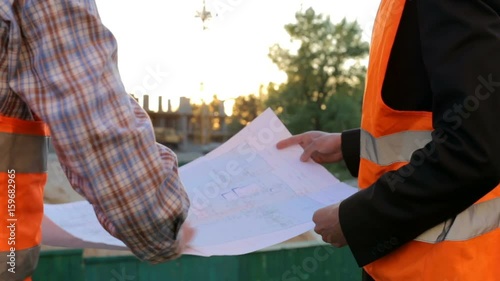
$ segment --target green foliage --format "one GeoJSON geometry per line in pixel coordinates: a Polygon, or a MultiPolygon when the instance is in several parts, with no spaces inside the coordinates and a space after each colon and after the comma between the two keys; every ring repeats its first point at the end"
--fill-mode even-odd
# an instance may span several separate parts
{"type": "MultiPolygon", "coordinates": [[[[269,56],[278,67],[287,74],[287,82],[281,85],[269,84],[267,88],[268,95],[266,105],[274,109],[281,119],[293,134],[311,130],[319,130],[333,132],[338,132],[360,126],[361,106],[365,80],[366,69],[360,62],[368,56],[368,43],[363,41],[361,29],[357,22],[349,22],[344,19],[336,24],[332,23],[329,18],[317,13],[313,9],[309,9],[304,12],[296,14],[296,23],[285,25],[286,29],[297,49],[286,49],[277,44],[270,48],[269,56]]],[[[350,177],[344,162],[324,166],[342,181],[350,177]]]]}
{"type": "Polygon", "coordinates": [[[285,49],[279,45],[271,46],[269,55],[273,62],[283,71],[287,74],[287,82],[281,85],[269,84],[267,89],[268,95],[266,105],[273,108],[290,130],[294,134],[310,130],[338,131],[359,126],[362,94],[364,86],[365,68],[360,62],[368,55],[368,44],[361,39],[362,35],[360,27],[356,22],[349,22],[344,19],[339,23],[333,24],[327,16],[316,14],[312,8],[296,15],[297,22],[285,26],[292,42],[299,45],[296,50],[285,49]]]}
{"type": "MultiPolygon", "coordinates": [[[[288,49],[276,44],[270,48],[269,57],[287,76],[287,82],[282,84],[269,83],[265,90],[261,89],[261,96],[265,93],[266,100],[259,99],[253,95],[238,98],[234,106],[233,122],[230,126],[232,132],[236,132],[258,115],[266,107],[271,107],[292,133],[296,134],[311,130],[319,130],[331,132],[340,132],[344,130],[359,127],[361,116],[361,105],[364,88],[366,68],[361,62],[368,57],[368,43],[363,41],[361,29],[357,22],[349,22],[345,19],[336,24],[332,23],[329,17],[317,13],[311,8],[303,12],[297,12],[296,17],[296,22],[284,26],[290,37],[292,46],[288,49]]],[[[334,175],[343,180],[350,177],[344,162],[325,165],[334,175]]]]}
{"type": "Polygon", "coordinates": [[[263,110],[263,104],[259,97],[253,94],[246,96],[241,96],[235,99],[235,103],[233,107],[233,113],[231,118],[231,122],[228,127],[231,134],[235,134],[245,126],[259,115],[263,110]]]}
{"type": "Polygon", "coordinates": [[[212,116],[218,116],[224,113],[222,112],[221,111],[221,103],[222,103],[218,98],[216,94],[212,96],[214,97],[213,98],[212,101],[208,104],[209,108],[209,111],[212,116]]]}

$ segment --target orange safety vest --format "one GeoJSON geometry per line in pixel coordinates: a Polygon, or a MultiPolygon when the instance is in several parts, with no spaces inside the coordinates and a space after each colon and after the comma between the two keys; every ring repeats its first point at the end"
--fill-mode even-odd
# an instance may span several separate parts
{"type": "Polygon", "coordinates": [[[42,231],[41,226],[43,215],[43,192],[47,177],[46,170],[46,165],[49,129],[42,121],[27,121],[0,115],[0,258],[0,280],[10,280],[14,281],[31,280],[31,276],[36,268],[38,261],[42,231]]]}
{"type": "MultiPolygon", "coordinates": [[[[427,231],[412,241],[386,256],[379,259],[363,268],[377,281],[426,280],[453,281],[480,281],[500,280],[500,186],[497,186],[494,190],[456,217],[453,222],[447,221],[427,231]],[[448,232],[444,238],[440,235],[445,228],[448,232]]],[[[408,163],[413,152],[421,148],[431,140],[432,124],[432,112],[391,110],[382,100],[382,87],[389,59],[405,4],[405,0],[382,0],[373,31],[363,108],[361,131],[361,156],[359,176],[359,188],[367,188],[376,181],[386,172],[397,169],[408,163]]]]}

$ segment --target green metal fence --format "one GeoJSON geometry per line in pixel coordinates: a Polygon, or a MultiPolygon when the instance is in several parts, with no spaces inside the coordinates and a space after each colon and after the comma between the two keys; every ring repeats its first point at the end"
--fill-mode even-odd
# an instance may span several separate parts
{"type": "Polygon", "coordinates": [[[360,270],[357,266],[348,248],[336,249],[326,245],[310,245],[305,247],[279,249],[262,251],[240,256],[226,256],[212,257],[184,256],[174,261],[156,265],[141,262],[132,256],[116,257],[83,258],[81,250],[46,252],[42,253],[37,271],[33,277],[33,281],[158,281],[168,280],[177,281],[299,281],[303,280],[320,281],[360,281],[360,270]]]}
{"type": "Polygon", "coordinates": [[[33,281],[63,281],[61,280],[70,281],[85,281],[84,270],[83,250],[65,250],[63,251],[45,251],[41,253],[37,269],[33,277],[33,281]]]}

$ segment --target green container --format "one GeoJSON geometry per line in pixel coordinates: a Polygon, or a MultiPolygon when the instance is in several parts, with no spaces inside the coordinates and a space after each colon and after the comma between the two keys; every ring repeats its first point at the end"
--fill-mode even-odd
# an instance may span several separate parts
{"type": "Polygon", "coordinates": [[[79,249],[73,250],[43,251],[40,256],[37,269],[32,277],[33,281],[84,281],[84,269],[83,250],[79,249]]]}
{"type": "Polygon", "coordinates": [[[280,246],[240,256],[228,256],[204,257],[186,255],[173,261],[155,265],[143,262],[132,256],[82,258],[82,251],[62,251],[42,253],[38,269],[34,277],[34,281],[42,281],[46,280],[55,281],[61,280],[72,281],[160,281],[168,280],[177,281],[300,281],[305,280],[316,281],[360,281],[361,273],[348,248],[336,249],[328,245],[308,242],[290,244],[285,247],[280,246]]]}

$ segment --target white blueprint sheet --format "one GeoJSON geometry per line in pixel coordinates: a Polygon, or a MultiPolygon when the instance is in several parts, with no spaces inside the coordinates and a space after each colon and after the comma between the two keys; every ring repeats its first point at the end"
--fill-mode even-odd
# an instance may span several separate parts
{"type": "MultiPolygon", "coordinates": [[[[298,161],[303,149],[297,146],[278,151],[275,147],[276,142],[291,135],[272,111],[268,109],[243,130],[214,151],[180,168],[180,176],[191,200],[191,207],[187,219],[196,231],[196,236],[184,253],[203,256],[243,254],[264,248],[291,238],[313,228],[312,215],[318,209],[338,202],[354,193],[356,189],[340,182],[320,165],[312,162],[303,163],[298,161]]],[[[58,246],[118,249],[125,246],[120,241],[110,236],[99,224],[90,205],[86,201],[60,205],[46,205],[44,227],[44,244],[58,246]]]]}

